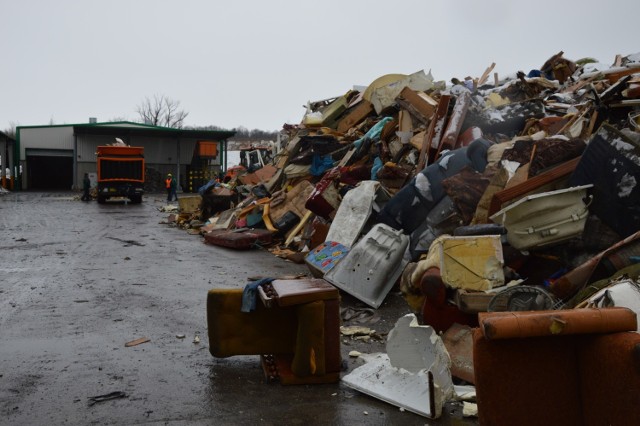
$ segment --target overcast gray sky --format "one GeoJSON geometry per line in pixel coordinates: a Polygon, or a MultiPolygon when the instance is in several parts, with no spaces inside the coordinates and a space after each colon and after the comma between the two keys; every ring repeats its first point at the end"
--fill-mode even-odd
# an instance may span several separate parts
{"type": "Polygon", "coordinates": [[[137,121],[136,107],[147,95],[162,94],[181,102],[181,107],[189,112],[186,125],[216,125],[229,129],[243,126],[250,129],[279,130],[283,123],[299,123],[304,113],[303,105],[308,101],[342,95],[354,85],[366,85],[383,74],[431,71],[436,80],[448,80],[452,77],[479,76],[494,61],[499,75],[538,68],[551,56],[563,49],[566,58],[574,60],[590,56],[610,66],[617,54],[625,55],[640,52],[639,1],[543,0],[528,2],[509,0],[384,0],[244,0],[222,1],[188,0],[178,1],[156,0],[0,0],[3,17],[0,32],[3,59],[0,68],[0,131],[14,122],[23,125],[82,123],[95,116],[102,122],[121,117],[137,121]]]}

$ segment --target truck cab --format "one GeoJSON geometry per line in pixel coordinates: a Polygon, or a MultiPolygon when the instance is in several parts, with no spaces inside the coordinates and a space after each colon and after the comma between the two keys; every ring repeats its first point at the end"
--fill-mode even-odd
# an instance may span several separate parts
{"type": "Polygon", "coordinates": [[[145,172],[144,147],[139,147],[108,145],[106,146],[98,146],[96,151],[97,161],[97,199],[98,203],[103,203],[112,197],[126,197],[133,203],[140,203],[144,192],[145,172]]]}

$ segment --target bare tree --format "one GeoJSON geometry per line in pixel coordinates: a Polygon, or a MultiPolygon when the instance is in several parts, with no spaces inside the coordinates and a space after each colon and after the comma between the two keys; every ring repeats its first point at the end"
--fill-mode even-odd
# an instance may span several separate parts
{"type": "Polygon", "coordinates": [[[142,122],[158,126],[177,128],[182,128],[185,120],[189,113],[179,109],[180,102],[172,99],[164,95],[159,95],[155,94],[153,98],[145,97],[144,101],[138,105],[136,110],[142,122]]]}
{"type": "Polygon", "coordinates": [[[19,126],[19,123],[12,121],[9,122],[9,127],[5,128],[3,131],[6,135],[15,140],[16,138],[16,127],[19,126]]]}

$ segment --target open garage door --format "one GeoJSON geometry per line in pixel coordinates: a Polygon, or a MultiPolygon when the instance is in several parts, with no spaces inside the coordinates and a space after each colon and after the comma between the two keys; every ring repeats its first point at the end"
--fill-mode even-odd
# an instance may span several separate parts
{"type": "Polygon", "coordinates": [[[28,149],[26,151],[27,179],[27,188],[37,190],[70,190],[73,185],[73,151],[69,150],[28,149]]]}

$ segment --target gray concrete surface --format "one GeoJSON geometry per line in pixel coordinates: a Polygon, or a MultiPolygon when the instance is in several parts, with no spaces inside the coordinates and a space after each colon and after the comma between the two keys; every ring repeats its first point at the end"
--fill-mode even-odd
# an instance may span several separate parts
{"type": "MultiPolygon", "coordinates": [[[[379,425],[474,424],[473,420],[461,419],[458,405],[447,405],[444,418],[434,421],[415,415],[337,384],[308,386],[285,386],[264,381],[257,355],[215,360],[208,352],[205,303],[207,290],[216,287],[242,288],[249,277],[308,273],[306,267],[280,259],[263,250],[240,252],[203,244],[203,239],[162,223],[168,215],[157,210],[163,205],[163,194],[146,196],[141,205],[84,203],[73,199],[74,193],[23,193],[0,195],[0,425],[119,424],[186,424],[273,425],[334,424],[338,425],[369,424],[379,425]],[[127,393],[125,397],[89,406],[89,397],[116,391],[127,393]],[[151,341],[134,347],[125,347],[125,343],[145,336],[151,341]]],[[[383,333],[390,330],[397,318],[409,311],[400,295],[392,292],[377,313],[381,318],[371,327],[383,333]]],[[[348,372],[358,364],[346,355],[352,349],[370,353],[384,351],[384,343],[347,342],[341,346],[348,372]]],[[[343,295],[343,306],[354,306],[357,301],[343,295]]]]}

